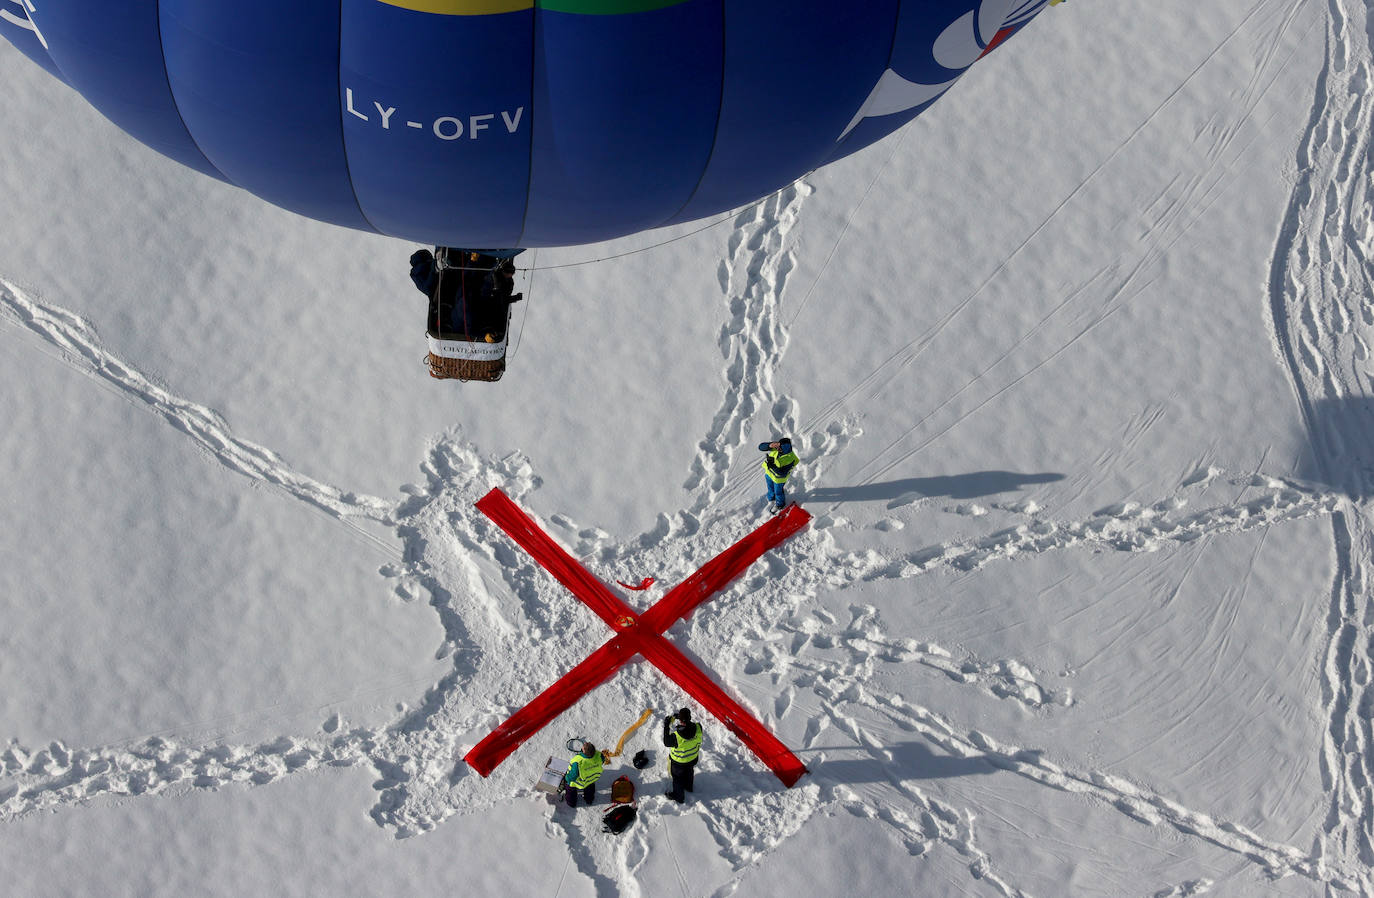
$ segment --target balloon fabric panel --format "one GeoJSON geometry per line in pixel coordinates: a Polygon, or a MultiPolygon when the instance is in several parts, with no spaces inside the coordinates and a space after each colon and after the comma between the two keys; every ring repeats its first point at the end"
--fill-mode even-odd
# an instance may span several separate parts
{"type": "Polygon", "coordinates": [[[26,0],[0,0],[0,33],[31,60],[65,83],[66,79],[48,53],[46,42],[38,25],[31,17],[26,0]]]}
{"type": "Polygon", "coordinates": [[[34,12],[34,19],[41,29],[53,61],[62,72],[66,81],[113,123],[153,149],[203,173],[222,177],[196,146],[181,119],[172,96],[163,62],[157,5],[146,0],[106,0],[87,2],[46,0],[34,12]]]}
{"type": "Polygon", "coordinates": [[[161,0],[162,44],[169,78],[179,112],[202,152],[229,180],[272,203],[326,222],[362,229],[370,227],[359,210],[349,178],[338,103],[339,31],[338,0],[293,0],[290,27],[262,27],[282,15],[281,4],[272,0],[237,0],[232,4],[207,3],[202,0],[161,0]]]}
{"type": "Polygon", "coordinates": [[[253,0],[0,0],[0,35],[68,83],[121,128],[166,155],[312,218],[425,243],[488,248],[588,243],[738,208],[895,131],[940,98],[972,64],[1041,11],[1049,0],[866,0],[837,12],[832,0],[305,0],[286,6],[253,0]]]}
{"type": "Polygon", "coordinates": [[[534,54],[534,143],[529,210],[522,245],[556,245],[601,240],[663,224],[689,200],[709,159],[721,92],[721,5],[719,0],[691,0],[679,4],[636,14],[592,16],[540,11],[537,15],[534,54]]]}
{"type": "Polygon", "coordinates": [[[531,125],[530,68],[534,12],[529,10],[493,15],[432,15],[368,0],[343,0],[341,16],[341,114],[352,184],[364,215],[377,231],[406,239],[449,246],[505,247],[519,245],[528,186],[531,125]]]}
{"type": "Polygon", "coordinates": [[[742,205],[780,188],[817,167],[834,148],[835,140],[887,65],[892,28],[897,15],[897,0],[870,0],[849,6],[838,16],[833,0],[737,0],[726,4],[724,38],[724,83],[718,127],[710,163],[692,200],[673,220],[688,221],[742,205]]]}

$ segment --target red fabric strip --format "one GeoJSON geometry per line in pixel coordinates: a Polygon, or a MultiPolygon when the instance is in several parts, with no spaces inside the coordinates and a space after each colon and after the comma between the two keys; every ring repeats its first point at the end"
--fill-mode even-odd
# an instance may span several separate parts
{"type": "Polygon", "coordinates": [[[492,731],[464,756],[464,760],[483,777],[487,776],[507,757],[528,739],[569,708],[580,698],[600,685],[639,652],[637,634],[618,634],[492,731]]]}
{"type": "Polygon", "coordinates": [[[637,621],[633,610],[559,546],[499,489],[493,489],[475,505],[560,582],[618,632],[615,636],[490,733],[464,757],[470,766],[485,777],[520,745],[606,679],[636,654],[643,655],[741,739],[789,788],[808,771],[779,740],[660,634],[723,589],[763,554],[803,528],[812,516],[794,504],[728,548],[667,594],[637,621]]]}
{"type": "Polygon", "coordinates": [[[476,507],[495,523],[523,548],[560,583],[587,605],[615,630],[624,628],[617,624],[617,619],[626,616],[635,617],[636,613],[618,597],[601,581],[589,572],[549,536],[499,488],[494,488],[476,503],[476,507]]]}
{"type": "Polygon", "coordinates": [[[790,789],[807,770],[801,761],[754,717],[726,693],[669,641],[660,636],[644,640],[641,650],[645,657],[720,721],[733,733],[790,789]]]}
{"type": "Polygon", "coordinates": [[[806,526],[812,516],[799,506],[791,505],[780,514],[775,516],[712,559],[663,597],[641,616],[640,627],[655,632],[664,632],[678,620],[687,618],[699,606],[712,598],[764,554],[806,526]]]}

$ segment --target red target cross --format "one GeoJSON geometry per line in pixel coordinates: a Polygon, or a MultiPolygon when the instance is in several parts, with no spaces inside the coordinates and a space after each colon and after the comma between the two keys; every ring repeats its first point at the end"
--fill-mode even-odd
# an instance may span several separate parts
{"type": "Polygon", "coordinates": [[[729,584],[763,554],[803,528],[812,516],[794,504],[709,561],[642,614],[637,614],[553,540],[503,492],[494,488],[475,505],[615,631],[615,636],[489,734],[463,758],[479,774],[487,777],[508,755],[584,695],[605,681],[637,654],[646,658],[735,734],[790,788],[807,770],[798,758],[760,723],[662,635],[674,623],[685,618],[729,584]]]}

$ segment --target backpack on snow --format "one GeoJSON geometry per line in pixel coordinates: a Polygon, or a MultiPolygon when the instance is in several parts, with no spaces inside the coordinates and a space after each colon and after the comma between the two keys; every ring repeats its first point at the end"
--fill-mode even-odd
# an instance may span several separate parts
{"type": "Polygon", "coordinates": [[[637,818],[637,810],[634,805],[635,787],[633,781],[623,774],[613,782],[611,788],[611,798],[612,806],[603,814],[602,825],[602,832],[617,834],[624,832],[637,818]]]}
{"type": "Polygon", "coordinates": [[[637,816],[637,810],[632,804],[618,804],[613,806],[603,814],[602,827],[602,832],[617,834],[624,832],[633,823],[637,816]]]}
{"type": "Polygon", "coordinates": [[[634,802],[635,790],[634,783],[626,776],[622,775],[612,783],[610,795],[612,804],[625,804],[634,802]]]}

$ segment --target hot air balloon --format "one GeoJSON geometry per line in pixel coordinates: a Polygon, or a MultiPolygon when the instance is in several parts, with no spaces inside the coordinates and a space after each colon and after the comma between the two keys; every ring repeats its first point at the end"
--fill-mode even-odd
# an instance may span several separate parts
{"type": "Polygon", "coordinates": [[[119,127],[167,156],[310,218],[447,247],[532,247],[589,243],[738,208],[888,134],[930,106],[975,62],[1035,16],[1048,0],[712,0],[150,0],[0,0],[0,34],[72,87],[119,127]]]}

